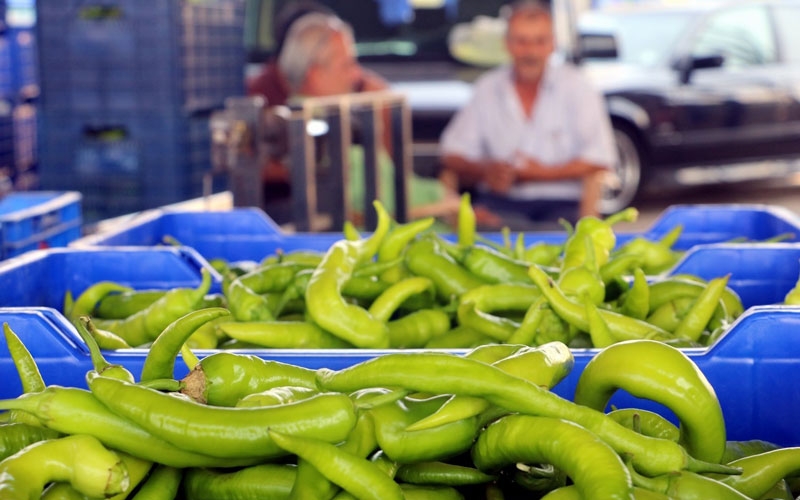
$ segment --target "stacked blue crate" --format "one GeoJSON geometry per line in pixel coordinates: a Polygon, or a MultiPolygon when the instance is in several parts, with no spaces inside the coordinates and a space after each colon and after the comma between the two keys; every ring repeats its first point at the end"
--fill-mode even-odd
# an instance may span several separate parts
{"type": "Polygon", "coordinates": [[[40,63],[40,170],[43,189],[77,189],[84,193],[84,218],[88,222],[185,200],[202,194],[204,175],[210,171],[210,137],[208,122],[210,111],[223,105],[225,97],[244,93],[244,49],[243,44],[244,6],[243,0],[209,0],[204,2],[149,0],[108,0],[101,4],[87,0],[72,0],[60,2],[39,2],[36,9],[40,63]]]}
{"type": "MultiPolygon", "coordinates": [[[[10,48],[4,22],[0,28],[0,183],[6,185],[13,180],[15,172],[13,141],[13,122],[12,118],[13,106],[11,83],[11,71],[10,48]]],[[[0,8],[5,12],[5,3],[0,8]]]]}
{"type": "Polygon", "coordinates": [[[8,69],[7,75],[4,74],[0,83],[4,98],[4,109],[0,111],[3,121],[2,130],[7,134],[0,139],[3,149],[1,154],[4,164],[9,164],[14,190],[25,191],[39,187],[38,180],[36,147],[37,141],[36,102],[39,92],[38,83],[35,26],[35,0],[10,0],[4,3],[4,10],[0,15],[5,22],[3,54],[0,58],[0,66],[8,69]]]}

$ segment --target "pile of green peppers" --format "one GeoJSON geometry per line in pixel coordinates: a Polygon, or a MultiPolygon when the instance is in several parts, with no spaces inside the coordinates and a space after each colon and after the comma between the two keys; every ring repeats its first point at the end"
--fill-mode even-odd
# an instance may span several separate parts
{"type": "Polygon", "coordinates": [[[189,313],[168,325],[154,340],[138,380],[123,366],[108,364],[90,332],[80,329],[92,355],[93,367],[86,375],[88,390],[46,385],[33,358],[8,324],[3,325],[7,345],[21,379],[24,395],[0,401],[0,500],[177,499],[193,500],[302,499],[500,499],[509,498],[580,499],[792,499],[797,492],[794,476],[800,471],[800,448],[782,448],[764,441],[727,441],[723,411],[708,380],[687,355],[666,343],[643,339],[618,342],[599,351],[580,375],[573,402],[550,391],[573,369],[572,351],[558,340],[534,347],[514,344],[487,344],[460,355],[436,351],[387,353],[340,370],[305,368],[226,351],[195,359],[183,344],[198,328],[231,314],[226,308],[207,308],[189,313]],[[678,419],[679,426],[655,413],[634,409],[606,409],[617,389],[663,404],[678,419]],[[193,370],[183,381],[174,379],[174,362],[180,350],[193,370]]]}
{"type": "Polygon", "coordinates": [[[469,198],[462,199],[456,242],[449,241],[432,231],[433,218],[399,224],[376,202],[377,229],[366,238],[346,227],[345,236],[325,252],[293,251],[266,256],[260,263],[212,262],[224,278],[222,294],[208,294],[212,279],[206,273],[197,289],[134,290],[114,282],[97,282],[74,299],[68,295],[63,312],[76,324],[84,317],[92,319],[87,327],[104,349],[148,346],[170,322],[192,311],[215,306],[227,308],[231,314],[207,325],[188,340],[190,348],[469,348],[488,343],[539,345],[556,340],[573,347],[605,347],[619,341],[641,338],[658,340],[680,346],[704,346],[712,344],[743,311],[739,296],[727,286],[727,275],[706,282],[695,276],[663,276],[663,271],[672,267],[681,253],[671,249],[681,232],[680,225],[657,242],[638,237],[618,247],[613,224],[635,219],[638,213],[632,208],[606,218],[586,217],[579,220],[563,243],[524,242],[523,234],[512,243],[508,233],[504,245],[487,241],[477,234],[469,198]]]}

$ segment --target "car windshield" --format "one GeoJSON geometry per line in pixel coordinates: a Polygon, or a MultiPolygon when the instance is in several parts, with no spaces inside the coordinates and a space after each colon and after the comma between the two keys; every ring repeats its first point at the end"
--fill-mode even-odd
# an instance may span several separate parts
{"type": "Polygon", "coordinates": [[[669,12],[633,12],[622,13],[588,12],[580,20],[579,31],[583,33],[615,35],[618,52],[618,61],[637,65],[652,66],[663,62],[668,56],[682,32],[687,29],[691,21],[698,14],[688,11],[671,11],[669,12]]]}

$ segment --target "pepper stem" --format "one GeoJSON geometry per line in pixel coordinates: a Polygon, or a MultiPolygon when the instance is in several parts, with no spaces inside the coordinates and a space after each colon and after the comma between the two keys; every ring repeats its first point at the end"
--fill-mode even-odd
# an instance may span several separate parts
{"type": "Polygon", "coordinates": [[[714,473],[732,475],[738,475],[742,474],[742,469],[738,467],[699,460],[689,456],[687,462],[685,469],[692,472],[699,473],[714,473]]]}

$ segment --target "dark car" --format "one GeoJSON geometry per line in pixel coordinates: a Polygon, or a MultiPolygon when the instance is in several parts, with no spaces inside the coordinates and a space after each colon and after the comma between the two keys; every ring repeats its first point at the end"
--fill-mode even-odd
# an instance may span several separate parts
{"type": "Polygon", "coordinates": [[[794,1],[750,1],[722,4],[700,2],[679,7],[654,6],[590,12],[581,19],[580,32],[614,34],[619,55],[613,62],[584,60],[585,69],[605,94],[615,131],[620,157],[617,173],[606,195],[604,211],[611,212],[631,202],[642,187],[666,178],[692,183],[738,180],[784,172],[800,157],[800,3],[794,1]]]}
{"type": "MultiPolygon", "coordinates": [[[[752,0],[733,2],[698,0],[691,2],[620,2],[624,6],[588,11],[579,20],[577,31],[582,36],[560,35],[560,54],[577,59],[606,97],[621,160],[607,185],[602,205],[603,213],[612,213],[631,203],[648,186],[662,186],[662,178],[694,183],[733,180],[786,172],[800,154],[800,0],[752,0]]],[[[394,88],[406,94],[412,109],[415,163],[418,172],[435,172],[438,137],[452,116],[470,98],[472,82],[503,57],[497,50],[484,50],[503,35],[490,21],[489,37],[479,37],[470,58],[460,57],[452,46],[454,30],[476,20],[495,21],[505,1],[461,0],[426,1],[402,0],[323,0],[354,25],[361,61],[388,79],[394,88]],[[404,5],[409,8],[390,10],[386,6],[404,5]]],[[[577,5],[577,0],[555,0],[552,5],[557,9],[577,5]]]]}

